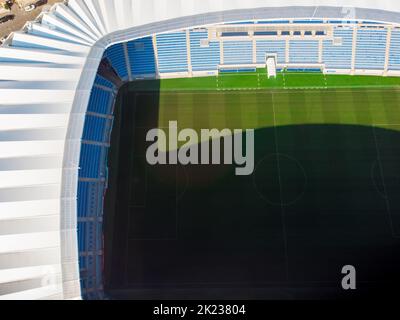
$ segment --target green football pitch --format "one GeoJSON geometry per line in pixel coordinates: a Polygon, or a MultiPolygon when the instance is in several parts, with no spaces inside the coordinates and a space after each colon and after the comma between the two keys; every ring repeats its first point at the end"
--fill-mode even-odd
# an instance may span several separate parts
{"type": "Polygon", "coordinates": [[[335,75],[326,75],[319,73],[278,73],[277,79],[268,79],[265,69],[258,69],[256,73],[234,74],[226,74],[215,77],[172,79],[131,83],[130,90],[141,92],[159,90],[159,127],[168,127],[168,120],[178,121],[179,128],[208,128],[253,129],[278,126],[316,124],[359,125],[380,127],[396,130],[396,125],[400,125],[399,101],[400,85],[400,78],[390,77],[335,75]]]}
{"type": "Polygon", "coordinates": [[[257,69],[257,72],[243,73],[228,73],[217,76],[191,78],[169,79],[163,79],[161,83],[152,81],[132,82],[130,85],[140,90],[151,90],[155,87],[164,91],[173,90],[171,91],[194,90],[234,90],[277,89],[313,89],[342,88],[391,87],[400,87],[400,79],[396,77],[360,76],[339,75],[316,73],[286,72],[278,72],[277,77],[268,79],[265,69],[257,69]]]}
{"type": "Polygon", "coordinates": [[[122,88],[117,100],[116,115],[110,154],[110,183],[106,201],[106,216],[112,217],[106,223],[106,272],[109,276],[108,288],[119,292],[122,297],[142,297],[144,288],[151,298],[163,296],[180,298],[178,288],[184,288],[190,298],[268,298],[293,296],[302,298],[340,295],[340,269],[347,264],[357,265],[361,293],[369,294],[371,286],[400,283],[398,272],[400,260],[400,78],[290,73],[280,73],[276,79],[269,79],[261,68],[256,73],[223,75],[216,77],[133,82],[122,88]],[[255,170],[253,176],[235,177],[233,166],[172,166],[149,166],[146,161],[146,132],[154,127],[167,128],[169,121],[177,121],[180,129],[255,129],[255,170]]]}

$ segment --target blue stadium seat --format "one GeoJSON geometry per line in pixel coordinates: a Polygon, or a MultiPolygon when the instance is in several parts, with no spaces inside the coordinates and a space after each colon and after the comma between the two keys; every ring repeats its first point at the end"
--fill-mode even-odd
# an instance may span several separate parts
{"type": "Polygon", "coordinates": [[[112,92],[116,89],[115,85],[100,75],[97,75],[92,90],[88,106],[88,112],[93,113],[86,115],[82,139],[83,143],[81,147],[79,178],[77,196],[78,224],[79,266],[81,277],[81,285],[83,292],[85,298],[89,298],[92,293],[95,298],[99,298],[98,292],[90,293],[91,288],[98,288],[102,286],[102,274],[99,267],[102,262],[102,225],[101,220],[96,220],[95,217],[102,217],[103,213],[103,205],[107,171],[106,166],[108,147],[100,143],[108,142],[110,138],[113,120],[102,115],[110,115],[112,111],[114,96],[112,92]],[[99,145],[93,144],[87,143],[99,143],[99,145]]]}
{"type": "Polygon", "coordinates": [[[291,40],[289,49],[290,63],[318,63],[318,58],[319,54],[318,53],[319,45],[318,41],[314,40],[291,40]]]}
{"type": "Polygon", "coordinates": [[[341,38],[341,45],[335,45],[332,40],[323,40],[323,61],[327,69],[351,69],[352,61],[353,30],[353,27],[340,28],[336,27],[334,31],[334,38],[341,38]]]}
{"type": "Polygon", "coordinates": [[[285,63],[285,55],[286,41],[284,40],[258,40],[256,41],[257,47],[257,63],[260,64],[264,64],[266,61],[266,53],[278,54],[277,55],[277,63],[285,63]]]}
{"type": "Polygon", "coordinates": [[[400,70],[400,29],[396,29],[392,31],[391,42],[390,52],[389,59],[389,70],[400,70]]]}
{"type": "Polygon", "coordinates": [[[123,44],[116,44],[107,49],[104,55],[110,62],[114,69],[122,80],[127,80],[128,78],[128,72],[127,65],[125,57],[124,47],[123,44]]]}
{"type": "Polygon", "coordinates": [[[99,75],[96,75],[96,76],[94,84],[100,86],[106,87],[110,89],[114,90],[116,89],[114,84],[108,80],[103,77],[99,75]]]}
{"type": "Polygon", "coordinates": [[[93,87],[88,106],[88,111],[91,112],[103,114],[110,114],[113,102],[113,93],[102,89],[97,87],[93,87]]]}
{"type": "Polygon", "coordinates": [[[137,77],[156,74],[156,63],[152,37],[144,38],[132,41],[127,43],[129,62],[130,60],[131,73],[133,77],[137,77]]]}
{"type": "Polygon", "coordinates": [[[383,69],[385,64],[386,45],[387,31],[384,29],[380,29],[362,28],[358,30],[357,36],[356,59],[356,69],[377,69],[375,70],[383,69]]]}
{"type": "Polygon", "coordinates": [[[159,73],[188,72],[187,46],[186,39],[186,32],[176,32],[173,33],[157,35],[157,45],[159,65],[159,73]]]}
{"type": "Polygon", "coordinates": [[[100,174],[100,162],[102,158],[102,147],[97,145],[91,145],[83,143],[81,149],[81,157],[80,166],[79,177],[84,178],[95,179],[99,179],[101,175],[100,174]]]}
{"type": "Polygon", "coordinates": [[[107,127],[107,122],[111,120],[103,118],[87,115],[85,121],[85,123],[83,135],[83,140],[89,141],[100,142],[104,142],[106,133],[105,130],[107,127]]]}
{"type": "Polygon", "coordinates": [[[249,64],[253,63],[253,52],[252,41],[248,41],[224,41],[223,45],[224,49],[224,64],[249,64]]]}
{"type": "Polygon", "coordinates": [[[220,63],[220,44],[216,41],[208,43],[208,46],[201,46],[201,41],[208,39],[208,31],[191,31],[190,34],[191,61],[193,71],[217,70],[220,63]]]}

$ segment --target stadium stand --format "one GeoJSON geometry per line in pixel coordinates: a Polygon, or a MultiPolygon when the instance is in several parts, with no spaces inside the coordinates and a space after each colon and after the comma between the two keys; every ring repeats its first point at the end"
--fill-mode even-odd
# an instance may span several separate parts
{"type": "Polygon", "coordinates": [[[187,51],[186,32],[176,32],[174,33],[157,35],[157,48],[159,64],[159,73],[188,72],[188,58],[187,51]]]}
{"type": "Polygon", "coordinates": [[[86,119],[85,120],[85,125],[83,135],[83,140],[97,142],[103,142],[104,140],[104,130],[106,126],[107,121],[109,121],[108,119],[99,117],[97,116],[87,115],[86,119]]]}
{"type": "Polygon", "coordinates": [[[366,69],[383,70],[385,62],[386,44],[386,40],[387,32],[385,29],[381,29],[359,28],[357,35],[356,60],[356,69],[366,69]]]}
{"type": "Polygon", "coordinates": [[[319,58],[318,50],[319,46],[318,41],[312,40],[290,40],[290,47],[289,51],[290,55],[290,63],[318,63],[318,56],[319,58]]]}
{"type": "Polygon", "coordinates": [[[154,49],[152,39],[152,37],[145,37],[147,38],[140,39],[133,41],[127,43],[128,54],[129,60],[129,64],[131,68],[131,75],[135,78],[148,77],[150,76],[155,77],[156,73],[156,65],[154,49]]]}
{"type": "Polygon", "coordinates": [[[277,54],[277,63],[285,64],[285,56],[286,42],[283,40],[257,40],[256,42],[257,54],[257,64],[261,64],[265,63],[266,59],[266,53],[273,54],[277,54]]]}
{"type": "Polygon", "coordinates": [[[224,59],[224,64],[249,64],[253,63],[252,58],[253,56],[252,51],[253,53],[252,42],[250,41],[240,41],[235,40],[235,41],[223,41],[224,59]]]}
{"type": "Polygon", "coordinates": [[[101,87],[109,88],[110,89],[115,90],[116,88],[114,84],[110,81],[106,79],[98,74],[97,74],[95,79],[94,86],[101,87]]]}
{"type": "Polygon", "coordinates": [[[105,182],[96,182],[78,181],[78,193],[80,196],[78,204],[78,230],[79,258],[82,291],[85,293],[84,298],[102,298],[102,290],[98,290],[103,287],[102,270],[100,267],[102,264],[102,225],[103,199],[100,195],[104,192],[105,186],[105,182]]]}
{"type": "Polygon", "coordinates": [[[98,145],[94,145],[90,144],[82,143],[81,157],[80,172],[80,178],[89,179],[100,179],[100,174],[99,170],[100,166],[102,147],[98,145]]]}
{"type": "Polygon", "coordinates": [[[215,41],[208,41],[208,30],[193,31],[193,29],[190,33],[190,39],[191,61],[193,71],[217,70],[220,63],[220,46],[219,42],[215,41]],[[202,44],[202,40],[207,42],[204,44],[202,44]]]}
{"type": "MultiPolygon", "coordinates": [[[[97,74],[92,90],[83,131],[77,196],[78,204],[78,228],[79,262],[82,296],[88,299],[98,299],[103,298],[103,284],[102,273],[103,249],[102,230],[104,195],[107,184],[107,156],[113,121],[112,115],[115,86],[112,82],[97,74]]],[[[150,55],[148,63],[142,62],[144,66],[151,65],[152,60],[150,55]]]]}
{"type": "Polygon", "coordinates": [[[128,80],[128,74],[127,65],[125,57],[124,45],[122,44],[116,44],[107,49],[104,56],[108,59],[115,70],[121,79],[126,80],[128,80]]]}
{"type": "Polygon", "coordinates": [[[389,70],[400,70],[400,29],[395,29],[392,31],[391,40],[391,44],[389,56],[389,70]]]}
{"type": "Polygon", "coordinates": [[[353,35],[353,27],[335,27],[334,32],[334,38],[340,39],[339,44],[335,44],[333,39],[323,41],[323,61],[327,69],[351,69],[352,65],[352,57],[353,35]]]}
{"type": "Polygon", "coordinates": [[[112,106],[114,96],[112,91],[107,91],[101,88],[94,86],[92,90],[92,94],[91,94],[88,107],[88,111],[91,112],[105,114],[109,114],[110,109],[112,106]]]}

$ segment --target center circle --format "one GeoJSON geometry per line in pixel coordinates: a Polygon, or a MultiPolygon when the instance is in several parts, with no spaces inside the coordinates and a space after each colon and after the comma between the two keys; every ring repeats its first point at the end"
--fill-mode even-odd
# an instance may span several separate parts
{"type": "Polygon", "coordinates": [[[299,201],[306,191],[307,181],[307,175],[301,163],[294,158],[284,154],[276,154],[278,153],[268,155],[257,164],[254,175],[254,185],[256,190],[260,197],[270,204],[277,206],[289,206],[299,201]]]}

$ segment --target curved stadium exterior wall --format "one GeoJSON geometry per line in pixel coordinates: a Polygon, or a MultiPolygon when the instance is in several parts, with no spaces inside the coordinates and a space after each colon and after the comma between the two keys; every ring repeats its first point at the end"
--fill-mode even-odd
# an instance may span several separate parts
{"type": "MultiPolygon", "coordinates": [[[[78,220],[78,178],[81,159],[95,155],[100,160],[97,165],[104,167],[106,156],[93,151],[81,152],[84,129],[90,98],[95,81],[98,88],[108,87],[108,83],[96,76],[105,50],[113,45],[166,32],[237,21],[280,19],[320,19],[400,23],[400,5],[392,2],[353,1],[350,9],[345,1],[324,1],[324,6],[314,7],[312,1],[296,1],[296,7],[282,7],[282,1],[201,1],[139,1],[129,0],[119,1],[99,0],[71,0],[66,4],[58,4],[33,23],[28,23],[23,31],[12,34],[0,50],[0,91],[5,98],[0,106],[0,221],[3,230],[0,236],[0,285],[4,299],[36,299],[40,298],[73,299],[81,297],[80,279],[78,260],[79,254],[77,232],[78,220]],[[345,7],[338,7],[342,2],[345,7]]],[[[101,270],[98,265],[99,261],[94,261],[94,273],[89,276],[96,280],[85,288],[85,297],[102,297],[101,270]]],[[[109,86],[110,95],[115,95],[117,87],[109,86]]],[[[106,113],[112,115],[112,97],[106,113]]],[[[104,130],[111,130],[110,125],[104,130]]]]}

